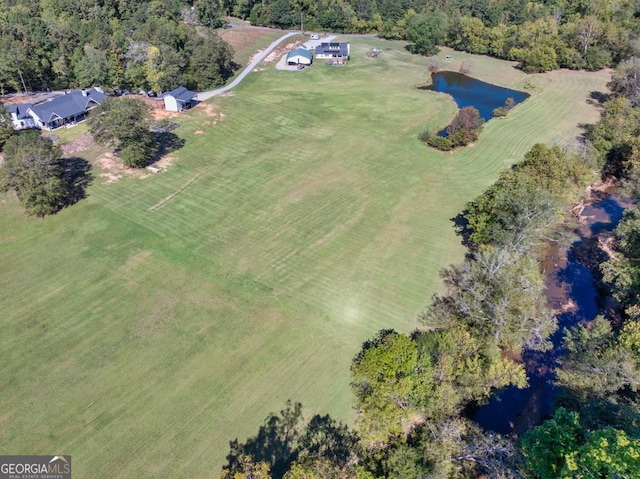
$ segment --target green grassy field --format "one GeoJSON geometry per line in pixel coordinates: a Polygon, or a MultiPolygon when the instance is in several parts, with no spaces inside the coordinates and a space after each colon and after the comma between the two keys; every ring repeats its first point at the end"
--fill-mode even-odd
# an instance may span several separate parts
{"type": "MultiPolygon", "coordinates": [[[[512,88],[530,87],[531,97],[503,120],[490,122],[475,145],[447,155],[428,149],[416,139],[423,129],[443,127],[455,113],[450,97],[416,89],[426,81],[428,60],[405,52],[400,44],[371,39],[352,39],[352,63],[340,68],[317,65],[299,72],[263,71],[251,74],[234,93],[181,116],[176,133],[187,141],[165,173],[142,177],[123,173],[116,182],[107,182],[98,164],[88,198],[50,218],[26,218],[12,195],[0,196],[0,454],[73,454],[74,478],[214,477],[228,451],[228,440],[255,434],[262,419],[290,399],[303,402],[307,414],[327,412],[342,420],[352,420],[348,365],[362,342],[384,327],[407,331],[417,327],[416,316],[440,286],[438,270],[462,258],[463,250],[449,220],[496,178],[501,170],[520,158],[534,143],[568,139],[579,132],[578,124],[596,120],[599,111],[585,101],[590,91],[603,90],[609,73],[560,72],[526,77],[509,63],[473,56],[473,75],[512,88]],[[384,50],[379,58],[364,55],[373,45],[384,50]]],[[[449,66],[454,69],[466,56],[456,52],[449,66]]],[[[76,154],[95,160],[98,149],[76,154]]]]}

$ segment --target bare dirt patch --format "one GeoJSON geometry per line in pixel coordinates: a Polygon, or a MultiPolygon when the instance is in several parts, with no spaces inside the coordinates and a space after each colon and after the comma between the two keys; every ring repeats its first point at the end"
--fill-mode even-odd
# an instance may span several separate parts
{"type": "Polygon", "coordinates": [[[117,157],[112,152],[108,152],[99,158],[97,162],[99,167],[104,170],[99,176],[105,179],[105,183],[112,183],[119,180],[125,175],[130,175],[142,179],[146,178],[150,176],[149,170],[143,170],[125,167],[117,157]]]}
{"type": "Polygon", "coordinates": [[[159,120],[167,118],[175,118],[180,116],[179,112],[168,111],[164,109],[164,102],[156,98],[152,98],[141,95],[135,98],[137,98],[146,103],[151,107],[154,120],[159,120]]]}
{"type": "Polygon", "coordinates": [[[90,149],[94,144],[93,138],[90,133],[87,133],[69,142],[64,143],[61,145],[62,151],[64,155],[72,155],[90,149]]]}
{"type": "Polygon", "coordinates": [[[297,40],[297,41],[289,43],[284,44],[277,47],[263,60],[263,64],[267,64],[272,63],[277,60],[283,55],[287,52],[291,51],[299,46],[303,43],[301,40],[297,40]]]}
{"type": "Polygon", "coordinates": [[[211,116],[215,116],[218,114],[216,110],[217,109],[219,105],[215,103],[210,103],[204,102],[197,105],[196,108],[203,111],[206,115],[211,116]]]}
{"type": "Polygon", "coordinates": [[[197,130],[193,133],[196,135],[201,135],[205,133],[203,130],[197,130]]]}
{"type": "MultiPolygon", "coordinates": [[[[216,111],[219,107],[219,104],[215,103],[211,103],[203,102],[196,106],[196,108],[200,109],[205,115],[211,117],[211,120],[207,120],[202,122],[202,126],[211,126],[215,125],[221,121],[224,120],[225,116],[222,112],[216,111]]],[[[205,132],[197,133],[203,130],[199,130],[193,133],[201,134],[205,132]]]]}
{"type": "Polygon", "coordinates": [[[172,156],[164,156],[153,164],[156,168],[158,168],[163,171],[167,169],[172,165],[175,158],[172,156]]]}

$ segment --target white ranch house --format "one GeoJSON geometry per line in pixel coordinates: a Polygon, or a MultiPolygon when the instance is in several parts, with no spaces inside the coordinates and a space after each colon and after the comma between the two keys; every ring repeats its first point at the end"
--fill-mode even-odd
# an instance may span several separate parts
{"type": "Polygon", "coordinates": [[[349,59],[350,51],[350,43],[324,43],[324,42],[315,48],[315,58],[319,59],[340,60],[345,61],[349,59]]]}
{"type": "Polygon", "coordinates": [[[106,96],[101,90],[96,88],[88,90],[71,90],[62,95],[57,96],[38,104],[27,104],[11,105],[7,107],[11,115],[14,129],[37,128],[48,130],[53,130],[65,126],[71,126],[86,119],[89,111],[98,106],[105,100],[106,96]]]}

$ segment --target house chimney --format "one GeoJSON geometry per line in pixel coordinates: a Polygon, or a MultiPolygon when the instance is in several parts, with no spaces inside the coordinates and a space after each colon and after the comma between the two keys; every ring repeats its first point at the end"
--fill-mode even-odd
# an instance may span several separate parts
{"type": "Polygon", "coordinates": [[[82,96],[86,97],[89,96],[89,92],[85,89],[83,87],[82,92],[82,96]]]}

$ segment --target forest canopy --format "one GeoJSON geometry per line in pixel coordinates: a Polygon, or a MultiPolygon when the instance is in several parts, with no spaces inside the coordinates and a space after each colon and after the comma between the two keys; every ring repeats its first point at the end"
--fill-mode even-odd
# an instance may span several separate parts
{"type": "Polygon", "coordinates": [[[232,15],[251,20],[251,24],[287,28],[300,28],[302,21],[307,30],[317,29],[353,33],[377,32],[387,39],[409,40],[411,52],[431,55],[436,52],[435,44],[444,44],[459,50],[519,61],[523,70],[530,72],[539,72],[562,68],[598,70],[606,66],[615,65],[638,52],[637,36],[639,31],[637,17],[638,5],[628,0],[619,2],[591,0],[584,1],[562,0],[537,1],[495,0],[408,1],[390,0],[322,0],[315,2],[296,0],[235,0],[229,6],[232,15]]]}
{"type": "Polygon", "coordinates": [[[202,90],[222,85],[236,68],[231,47],[219,37],[214,29],[225,24],[225,15],[237,16],[259,26],[354,33],[375,32],[385,38],[407,40],[409,51],[427,55],[437,53],[437,45],[518,61],[525,72],[541,72],[561,68],[596,70],[618,64],[640,54],[638,4],[630,1],[566,0],[531,1],[495,0],[408,1],[403,0],[215,0],[0,0],[0,92],[97,86],[166,91],[183,84],[189,88],[202,90]]]}
{"type": "Polygon", "coordinates": [[[0,92],[91,87],[97,85],[107,87],[165,91],[184,85],[192,89],[203,90],[219,86],[229,78],[237,67],[233,61],[233,49],[209,27],[219,25],[220,11],[203,6],[217,5],[213,2],[198,1],[194,4],[179,0],[130,1],[126,0],[39,0],[0,0],[0,92]]]}

